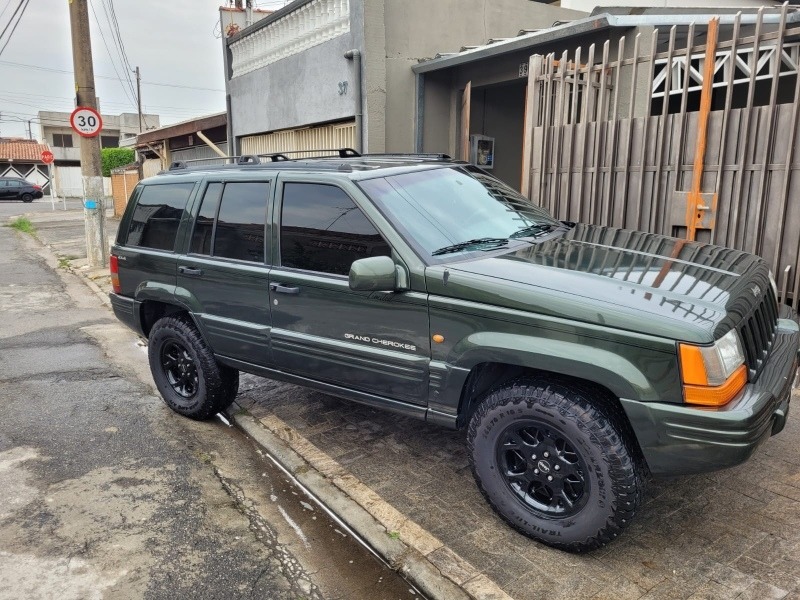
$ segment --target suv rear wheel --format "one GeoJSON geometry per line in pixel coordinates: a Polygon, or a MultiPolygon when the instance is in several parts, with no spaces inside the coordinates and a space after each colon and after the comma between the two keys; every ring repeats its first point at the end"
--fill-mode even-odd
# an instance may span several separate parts
{"type": "Polygon", "coordinates": [[[198,420],[205,419],[227,408],[233,401],[237,393],[239,380],[238,371],[217,363],[211,351],[194,325],[188,318],[179,316],[163,317],[155,323],[150,332],[148,350],[150,369],[157,387],[168,406],[180,414],[198,420]]]}
{"type": "Polygon", "coordinates": [[[632,519],[641,501],[644,488],[644,468],[624,434],[623,418],[608,401],[592,389],[546,378],[522,379],[492,392],[478,407],[469,424],[468,445],[473,473],[482,492],[496,512],[513,527],[528,536],[560,549],[577,552],[598,548],[613,540],[632,519]]]}

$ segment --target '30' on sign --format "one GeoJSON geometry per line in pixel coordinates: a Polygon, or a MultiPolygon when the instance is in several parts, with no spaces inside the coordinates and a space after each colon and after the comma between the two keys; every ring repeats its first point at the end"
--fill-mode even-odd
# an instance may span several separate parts
{"type": "Polygon", "coordinates": [[[70,125],[75,132],[84,137],[94,137],[98,135],[102,129],[102,117],[96,109],[89,107],[78,107],[72,113],[70,119],[70,125]]]}

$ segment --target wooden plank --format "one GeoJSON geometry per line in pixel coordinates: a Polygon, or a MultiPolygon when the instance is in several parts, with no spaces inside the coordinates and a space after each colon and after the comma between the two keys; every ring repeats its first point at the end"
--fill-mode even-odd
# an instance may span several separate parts
{"type": "Polygon", "coordinates": [[[551,204],[553,208],[552,214],[558,218],[560,213],[561,191],[562,184],[560,171],[565,115],[565,103],[567,94],[566,87],[566,72],[568,65],[568,51],[564,50],[558,66],[553,134],[555,138],[551,153],[552,161],[553,183],[551,191],[551,204]]]}
{"type": "Polygon", "coordinates": [[[471,81],[468,81],[462,94],[461,107],[461,120],[460,159],[468,162],[470,158],[470,142],[469,135],[470,119],[471,97],[471,81]]]}
{"type": "Polygon", "coordinates": [[[639,59],[639,53],[641,33],[637,33],[634,42],[632,71],[630,81],[630,91],[628,109],[628,125],[626,142],[625,147],[624,172],[623,176],[622,205],[621,211],[623,216],[622,225],[625,226],[627,222],[627,215],[628,207],[630,170],[632,151],[632,139],[634,127],[633,119],[635,112],[635,96],[639,59]]]}
{"type": "MultiPolygon", "coordinates": [[[[609,169],[606,177],[605,198],[605,210],[602,218],[602,222],[607,225],[612,225],[615,204],[614,199],[617,195],[613,193],[612,185],[615,181],[614,172],[617,157],[619,156],[617,146],[617,133],[619,125],[617,117],[617,112],[619,100],[620,77],[621,67],[616,66],[615,71],[611,121],[609,127],[611,128],[610,147],[606,146],[606,153],[609,157],[608,163],[609,169]]],[[[625,45],[625,37],[620,37],[618,44],[617,58],[621,59],[624,53],[625,45]]]]}
{"type": "Polygon", "coordinates": [[[610,43],[608,39],[604,44],[599,74],[600,80],[599,100],[595,122],[595,136],[593,148],[594,176],[592,182],[592,189],[589,201],[590,223],[596,223],[607,224],[601,221],[602,207],[602,200],[599,196],[601,173],[601,167],[603,159],[601,152],[606,118],[605,112],[606,108],[606,70],[609,53],[610,43]]]}
{"type": "Polygon", "coordinates": [[[523,164],[521,184],[521,193],[530,199],[531,195],[530,185],[533,151],[533,130],[538,125],[541,96],[541,92],[539,80],[542,68],[542,55],[534,55],[529,58],[528,81],[526,93],[526,100],[523,135],[523,164]]]}
{"type": "Polygon", "coordinates": [[[576,50],[574,63],[572,67],[572,87],[570,112],[569,121],[569,147],[567,155],[567,163],[566,170],[567,176],[565,194],[566,213],[564,217],[568,221],[572,212],[572,208],[574,204],[572,196],[573,180],[573,170],[575,146],[575,137],[578,126],[576,122],[579,97],[580,83],[579,81],[582,49],[580,46],[576,50]]]}

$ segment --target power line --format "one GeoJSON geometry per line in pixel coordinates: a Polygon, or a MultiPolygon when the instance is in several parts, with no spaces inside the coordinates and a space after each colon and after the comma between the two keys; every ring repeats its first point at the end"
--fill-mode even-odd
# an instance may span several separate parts
{"type": "MultiPolygon", "coordinates": [[[[94,3],[90,0],[89,4],[91,8],[94,17],[99,29],[102,41],[107,53],[113,69],[119,79],[119,74],[104,34],[102,26],[95,10],[94,3]]],[[[130,94],[129,90],[120,79],[121,87],[130,102],[135,105],[134,99],[130,94]]]]}
{"type": "Polygon", "coordinates": [[[16,11],[13,13],[9,22],[4,29],[2,34],[0,34],[0,39],[2,39],[2,36],[8,28],[9,24],[10,25],[19,9],[21,7],[18,18],[7,38],[5,43],[1,49],[0,47],[0,55],[1,55],[12,39],[17,27],[21,20],[30,1],[31,0],[21,0],[16,11]]]}
{"type": "MultiPolygon", "coordinates": [[[[57,73],[73,75],[73,71],[14,62],[0,60],[0,65],[18,67],[57,73]]],[[[192,86],[176,84],[172,84],[157,82],[151,82],[142,80],[142,84],[146,85],[205,91],[224,92],[224,89],[192,86]]],[[[121,81],[118,77],[105,76],[96,74],[94,78],[121,81]]]]}
{"type": "Polygon", "coordinates": [[[106,19],[117,54],[120,60],[121,69],[125,75],[125,80],[133,98],[137,98],[137,95],[130,75],[131,69],[118,26],[115,25],[105,0],[100,0],[106,19]]]}

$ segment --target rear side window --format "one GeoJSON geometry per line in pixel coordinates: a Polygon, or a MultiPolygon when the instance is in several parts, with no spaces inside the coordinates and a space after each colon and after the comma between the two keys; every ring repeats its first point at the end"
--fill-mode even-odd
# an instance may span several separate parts
{"type": "Polygon", "coordinates": [[[281,264],[286,267],[342,275],[347,275],[353,262],[359,259],[374,256],[391,256],[391,249],[372,224],[344,191],[335,186],[319,184],[286,183],[284,187],[280,236],[281,264]]]}
{"type": "Polygon", "coordinates": [[[185,211],[194,183],[181,183],[177,184],[148,185],[143,187],[132,215],[126,242],[127,246],[133,246],[172,251],[174,250],[178,228],[185,211]]]}
{"type": "Polygon", "coordinates": [[[190,246],[190,252],[253,262],[264,262],[266,214],[269,191],[269,182],[236,182],[224,184],[212,182],[207,188],[195,224],[190,246]]]}

